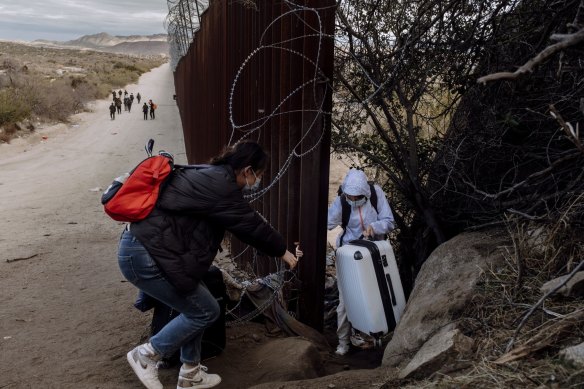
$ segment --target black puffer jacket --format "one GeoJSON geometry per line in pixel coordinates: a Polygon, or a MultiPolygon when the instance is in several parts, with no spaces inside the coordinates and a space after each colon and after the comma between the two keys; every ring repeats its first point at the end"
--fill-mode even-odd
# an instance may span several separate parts
{"type": "Polygon", "coordinates": [[[263,220],[243,197],[241,189],[237,186],[234,173],[230,166],[222,165],[199,169],[180,169],[175,171],[167,182],[160,196],[156,207],[146,219],[131,224],[131,232],[145,247],[171,283],[182,292],[193,290],[201,277],[208,269],[217,253],[226,229],[242,241],[255,247],[269,256],[283,256],[286,250],[286,246],[282,236],[263,220]]]}

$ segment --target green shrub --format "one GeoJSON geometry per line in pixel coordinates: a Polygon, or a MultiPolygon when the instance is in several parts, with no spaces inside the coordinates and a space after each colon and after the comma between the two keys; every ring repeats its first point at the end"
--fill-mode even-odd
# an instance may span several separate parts
{"type": "Polygon", "coordinates": [[[30,108],[24,99],[22,99],[22,95],[16,90],[12,88],[8,88],[0,90],[0,125],[12,123],[25,119],[30,115],[30,108]]]}
{"type": "Polygon", "coordinates": [[[127,64],[120,62],[116,62],[113,67],[115,69],[121,69],[126,70],[132,72],[141,73],[141,69],[132,64],[127,64]]]}

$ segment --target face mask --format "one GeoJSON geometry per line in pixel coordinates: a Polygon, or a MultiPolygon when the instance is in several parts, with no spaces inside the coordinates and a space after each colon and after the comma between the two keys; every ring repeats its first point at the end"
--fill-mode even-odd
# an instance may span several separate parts
{"type": "Polygon", "coordinates": [[[364,198],[356,200],[349,200],[348,198],[346,199],[349,205],[353,208],[361,207],[362,206],[367,202],[367,198],[364,197],[364,198]]]}
{"type": "Polygon", "coordinates": [[[249,185],[249,184],[247,181],[247,176],[246,179],[246,184],[244,188],[247,190],[251,191],[255,191],[258,190],[261,182],[261,178],[259,178],[256,176],[254,171],[252,170],[253,175],[254,173],[255,181],[253,185],[249,185]]]}

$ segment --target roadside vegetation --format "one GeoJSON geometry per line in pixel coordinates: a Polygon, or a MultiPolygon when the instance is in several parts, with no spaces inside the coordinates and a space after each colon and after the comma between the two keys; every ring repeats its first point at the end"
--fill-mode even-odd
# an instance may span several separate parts
{"type": "Polygon", "coordinates": [[[0,143],[7,143],[15,137],[34,130],[40,124],[46,122],[66,122],[71,115],[84,111],[89,101],[105,98],[114,90],[118,90],[128,84],[136,82],[142,74],[163,64],[167,59],[163,57],[140,57],[86,50],[48,48],[8,42],[0,42],[0,143]]]}

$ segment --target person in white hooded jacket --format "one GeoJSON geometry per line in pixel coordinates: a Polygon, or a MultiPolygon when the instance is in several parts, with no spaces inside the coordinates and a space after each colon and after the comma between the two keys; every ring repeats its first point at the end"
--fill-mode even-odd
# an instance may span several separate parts
{"type": "MultiPolygon", "coordinates": [[[[371,202],[371,187],[364,172],[356,169],[350,169],[345,178],[341,188],[343,193],[335,199],[328,210],[328,229],[331,230],[338,226],[342,226],[342,209],[341,196],[344,196],[351,207],[351,213],[345,230],[337,236],[336,246],[339,247],[353,240],[361,238],[371,238],[375,240],[384,239],[385,235],[395,228],[393,214],[385,194],[379,185],[373,184],[377,197],[377,204],[375,208],[371,202]]],[[[349,351],[351,327],[348,321],[342,294],[339,287],[339,304],[337,308],[337,333],[339,340],[339,344],[336,350],[336,354],[343,355],[349,351]]]]}

